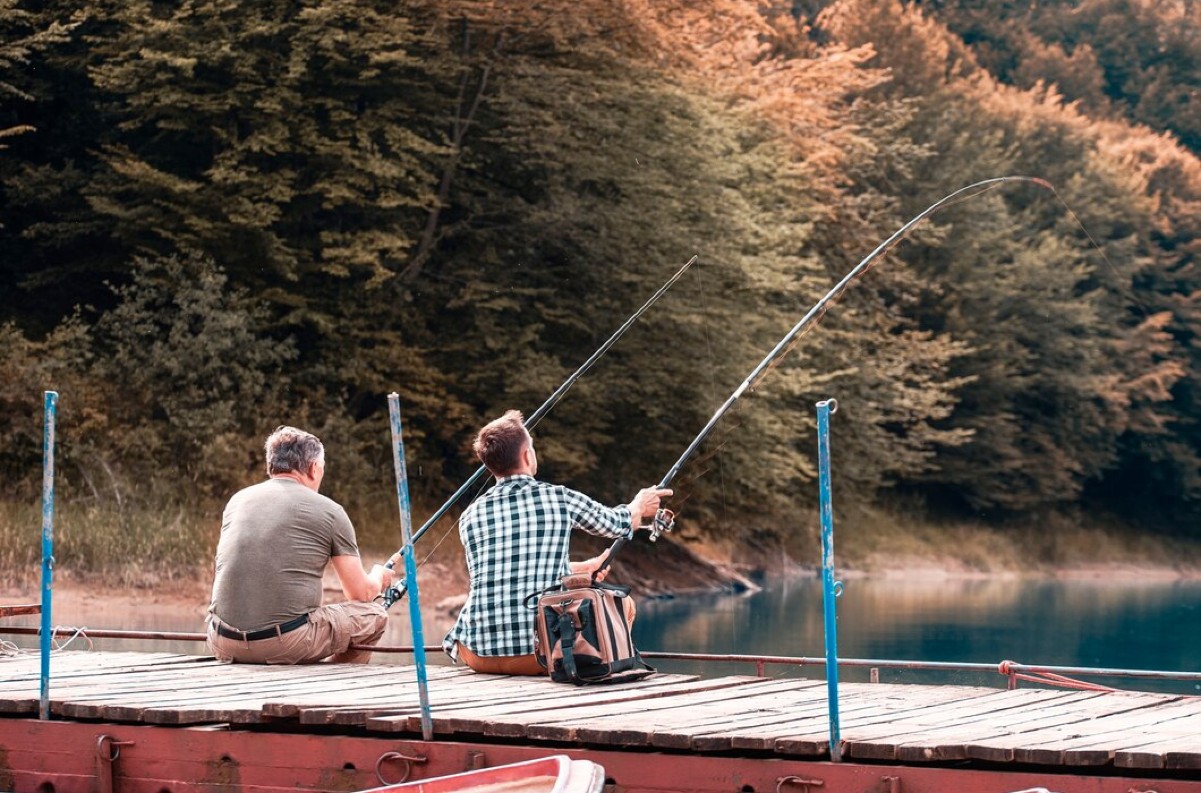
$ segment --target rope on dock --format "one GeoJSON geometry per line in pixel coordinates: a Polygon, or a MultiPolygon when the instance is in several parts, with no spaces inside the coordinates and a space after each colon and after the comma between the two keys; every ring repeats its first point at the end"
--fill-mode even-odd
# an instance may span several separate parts
{"type": "Polygon", "coordinates": [[[1071,689],[1104,692],[1114,692],[1119,690],[1114,688],[1095,683],[1079,680],[1055,673],[1047,672],[1032,673],[1016,672],[1012,667],[1017,663],[1009,660],[1003,660],[998,666],[998,672],[1010,679],[1010,688],[1015,688],[1017,680],[1063,687],[1071,689]]]}

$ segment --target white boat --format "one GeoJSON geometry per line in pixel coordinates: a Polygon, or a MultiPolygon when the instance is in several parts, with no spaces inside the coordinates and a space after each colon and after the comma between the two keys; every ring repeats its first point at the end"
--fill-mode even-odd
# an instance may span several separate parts
{"type": "Polygon", "coordinates": [[[554,755],[549,757],[382,787],[372,789],[364,793],[601,793],[604,783],[604,770],[599,764],[586,760],[574,760],[564,755],[554,755]]]}

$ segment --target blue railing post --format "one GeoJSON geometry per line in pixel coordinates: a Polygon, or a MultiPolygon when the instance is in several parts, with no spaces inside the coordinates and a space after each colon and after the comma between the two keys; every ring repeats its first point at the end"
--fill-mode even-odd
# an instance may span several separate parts
{"type": "Polygon", "coordinates": [[[834,579],[833,526],[829,441],[829,416],[837,410],[837,400],[830,399],[816,403],[817,416],[819,491],[819,500],[822,535],[823,596],[826,663],[830,731],[830,752],[832,761],[837,762],[841,760],[838,686],[838,670],[836,612],[836,599],[842,592],[842,583],[834,579]]]}
{"type": "Polygon", "coordinates": [[[49,720],[49,690],[52,613],[53,534],[55,456],[55,429],[58,392],[47,390],[44,394],[43,487],[42,510],[42,575],[40,648],[41,654],[39,719],[49,720]]]}
{"type": "Polygon", "coordinates": [[[427,742],[433,739],[432,719],[429,700],[426,662],[415,558],[413,552],[413,543],[411,521],[411,511],[406,469],[398,394],[394,392],[387,396],[391,425],[393,454],[402,532],[403,550],[405,569],[405,586],[409,594],[409,607],[414,649],[414,658],[418,681],[421,711],[423,737],[427,742]]]}

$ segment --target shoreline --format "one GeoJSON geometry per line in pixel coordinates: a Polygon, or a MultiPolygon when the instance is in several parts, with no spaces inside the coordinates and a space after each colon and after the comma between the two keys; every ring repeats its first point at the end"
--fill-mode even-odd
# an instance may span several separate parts
{"type": "Polygon", "coordinates": [[[1104,579],[1126,581],[1142,579],[1158,581],[1186,580],[1201,580],[1201,568],[1190,565],[1172,565],[1125,562],[1084,562],[1070,565],[1040,566],[1024,570],[977,570],[955,562],[941,564],[926,560],[916,559],[907,564],[895,562],[887,567],[849,568],[840,571],[841,577],[892,579],[921,575],[928,578],[978,580],[1036,579],[1041,580],[1085,580],[1104,579]]]}
{"type": "MultiPolygon", "coordinates": [[[[1120,563],[1085,563],[1048,569],[988,571],[972,570],[961,564],[943,564],[916,559],[900,560],[886,568],[845,568],[836,571],[839,578],[850,580],[875,579],[883,580],[918,579],[923,581],[940,580],[1020,580],[1109,581],[1158,583],[1201,580],[1201,569],[1195,567],[1120,563]]],[[[211,583],[207,576],[196,575],[161,584],[141,586],[118,585],[66,576],[55,581],[52,588],[53,605],[69,613],[103,602],[108,609],[126,607],[142,610],[173,609],[193,610],[202,619],[207,608],[211,583]]],[[[740,574],[738,585],[727,584],[708,588],[686,585],[668,590],[660,586],[640,594],[647,599],[682,597],[726,591],[754,591],[782,580],[820,578],[821,568],[794,564],[789,571],[774,571],[751,579],[740,574]]],[[[420,592],[423,607],[442,612],[466,596],[465,581],[461,584],[440,565],[433,565],[434,569],[426,571],[420,592]]],[[[31,604],[40,602],[40,585],[27,587],[7,586],[0,595],[0,605],[31,604]]],[[[327,575],[325,586],[327,601],[342,599],[336,579],[327,575]]]]}

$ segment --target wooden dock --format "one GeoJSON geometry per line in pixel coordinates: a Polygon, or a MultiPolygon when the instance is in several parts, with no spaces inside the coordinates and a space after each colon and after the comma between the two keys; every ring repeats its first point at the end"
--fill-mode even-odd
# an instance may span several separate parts
{"type": "MultiPolygon", "coordinates": [[[[1201,792],[1201,697],[1148,693],[849,683],[840,686],[841,763],[831,763],[826,684],[815,680],[658,674],[629,684],[576,687],[538,679],[481,675],[456,667],[428,666],[433,742],[424,742],[414,667],[403,665],[273,667],[221,664],[208,657],[157,653],[63,651],[51,657],[50,722],[39,722],[39,659],[35,653],[0,657],[0,790],[96,790],[81,781],[109,773],[127,781],[108,790],[188,791],[185,774],[164,786],[168,771],[135,771],[139,753],[161,745],[164,754],[197,744],[196,735],[225,736],[215,749],[187,749],[206,755],[196,761],[238,768],[240,781],[228,790],[245,789],[253,760],[235,755],[253,743],[258,755],[326,756],[330,742],[366,742],[366,754],[401,756],[411,777],[458,771],[477,753],[492,763],[565,751],[596,758],[611,771],[613,791],[706,790],[682,776],[724,767],[744,782],[739,788],[715,782],[712,790],[780,790],[826,785],[819,793],[835,790],[873,791],[882,779],[906,780],[880,790],[1017,790],[1201,792]],[[474,747],[457,751],[438,769],[428,759],[448,747],[474,747]],[[652,756],[663,773],[632,772],[652,756]],[[104,748],[98,762],[91,749],[106,738],[119,749],[104,748]],[[758,784],[747,783],[759,767],[771,769],[758,784]],[[84,760],[71,763],[81,742],[89,747],[84,760]],[[948,773],[967,774],[947,788],[948,773]],[[48,736],[62,747],[49,749],[48,736]]],[[[360,756],[338,766],[349,781],[330,783],[330,790],[360,789],[392,780],[382,759],[372,766],[360,756]]],[[[279,788],[314,787],[300,778],[279,788]]]]}

